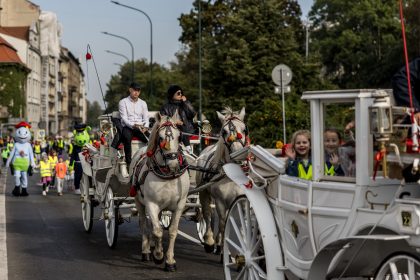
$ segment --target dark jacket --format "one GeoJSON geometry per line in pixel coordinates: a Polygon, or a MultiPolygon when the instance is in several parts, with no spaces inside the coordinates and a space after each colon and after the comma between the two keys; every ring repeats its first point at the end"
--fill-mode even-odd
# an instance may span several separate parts
{"type": "MultiPolygon", "coordinates": [[[[392,78],[392,82],[393,94],[395,99],[396,105],[410,107],[410,99],[408,91],[408,85],[405,66],[396,72],[392,78]]],[[[411,86],[412,90],[413,100],[413,106],[417,113],[420,111],[420,57],[415,59],[409,63],[410,79],[411,86]]]]}
{"type": "Polygon", "coordinates": [[[183,132],[192,133],[194,132],[193,119],[196,114],[196,113],[192,105],[188,100],[186,101],[182,101],[170,100],[169,102],[162,106],[160,110],[160,114],[168,116],[173,116],[177,110],[180,117],[183,123],[184,124],[180,127],[183,132]]]}

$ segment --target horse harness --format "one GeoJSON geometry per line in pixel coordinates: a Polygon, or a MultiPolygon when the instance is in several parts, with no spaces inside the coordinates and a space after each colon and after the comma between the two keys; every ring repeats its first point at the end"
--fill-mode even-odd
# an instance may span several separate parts
{"type": "Polygon", "coordinates": [[[246,125],[242,120],[235,116],[233,116],[228,118],[226,123],[223,125],[222,130],[222,135],[225,146],[228,148],[229,152],[231,152],[231,147],[233,143],[238,142],[244,147],[248,145],[248,129],[246,125]],[[237,120],[243,123],[244,123],[245,127],[244,131],[245,135],[245,137],[239,132],[238,132],[234,123],[233,124],[233,120],[237,120]],[[227,133],[224,129],[227,125],[228,127],[229,132],[227,133]]]}
{"type": "Polygon", "coordinates": [[[160,125],[156,133],[159,133],[160,130],[165,130],[165,135],[163,139],[159,137],[157,138],[157,142],[154,150],[147,154],[148,158],[147,164],[148,166],[148,170],[153,172],[157,176],[162,179],[174,179],[179,177],[184,174],[188,167],[188,164],[185,157],[182,152],[182,149],[179,147],[176,152],[169,152],[165,153],[164,150],[170,150],[170,141],[175,139],[172,130],[173,129],[178,129],[176,125],[168,120],[160,125]],[[178,160],[179,165],[179,169],[172,172],[168,166],[167,162],[171,160],[178,160]],[[156,156],[158,152],[165,163],[162,165],[157,161],[156,156]]]}

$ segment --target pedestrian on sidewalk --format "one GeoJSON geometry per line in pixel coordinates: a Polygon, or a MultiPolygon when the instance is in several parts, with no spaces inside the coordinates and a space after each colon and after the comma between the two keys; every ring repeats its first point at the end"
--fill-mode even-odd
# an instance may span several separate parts
{"type": "Polygon", "coordinates": [[[58,158],[58,162],[55,167],[55,171],[57,183],[57,194],[60,196],[62,196],[63,188],[64,184],[64,180],[67,172],[67,166],[63,159],[63,156],[59,156],[58,158]]]}

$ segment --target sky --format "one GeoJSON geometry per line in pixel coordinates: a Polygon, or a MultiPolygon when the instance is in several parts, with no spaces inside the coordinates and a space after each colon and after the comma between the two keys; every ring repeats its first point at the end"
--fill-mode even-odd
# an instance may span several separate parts
{"type": "MultiPolygon", "coordinates": [[[[139,12],[114,4],[107,0],[29,0],[40,7],[42,11],[49,11],[56,14],[62,29],[61,44],[72,52],[74,56],[79,58],[86,76],[87,92],[87,99],[92,102],[97,100],[102,107],[104,106],[98,80],[92,63],[86,64],[85,56],[88,44],[89,44],[97,66],[100,83],[105,94],[107,84],[111,76],[118,72],[120,66],[115,64],[125,64],[126,58],[106,52],[108,50],[122,54],[131,59],[131,48],[128,42],[122,39],[100,33],[104,31],[127,38],[134,45],[134,60],[145,58],[149,63],[150,59],[150,24],[146,16],[139,12]]],[[[144,11],[151,19],[153,27],[153,62],[164,66],[175,60],[175,53],[181,48],[181,44],[178,40],[181,34],[181,29],[178,20],[181,14],[186,14],[191,12],[193,0],[116,0],[121,3],[144,11]]],[[[314,0],[297,0],[301,6],[304,18],[308,12],[314,0]]]]}

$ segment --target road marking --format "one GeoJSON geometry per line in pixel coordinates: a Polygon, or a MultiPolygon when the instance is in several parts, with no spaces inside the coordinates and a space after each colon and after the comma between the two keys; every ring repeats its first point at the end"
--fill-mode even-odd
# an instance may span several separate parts
{"type": "Polygon", "coordinates": [[[5,195],[6,183],[7,173],[7,169],[3,168],[2,167],[0,177],[0,280],[7,280],[8,278],[7,252],[6,239],[6,222],[5,195]]]}
{"type": "Polygon", "coordinates": [[[201,244],[201,241],[183,232],[179,230],[178,229],[178,234],[191,241],[194,243],[199,244],[201,247],[202,242],[201,244]]]}

